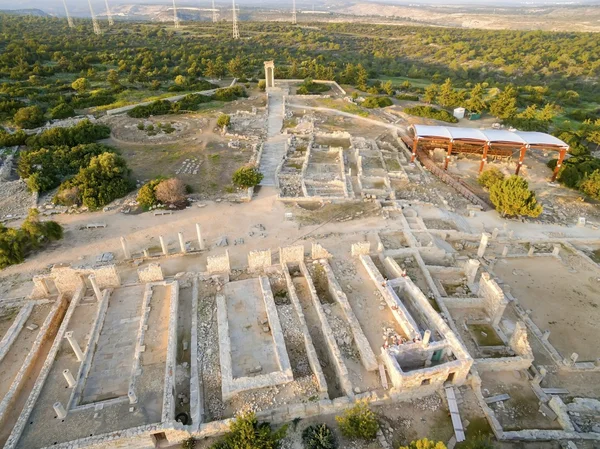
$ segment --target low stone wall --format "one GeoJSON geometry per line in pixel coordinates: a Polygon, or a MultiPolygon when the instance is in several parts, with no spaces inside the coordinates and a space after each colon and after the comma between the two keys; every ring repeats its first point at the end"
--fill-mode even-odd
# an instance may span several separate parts
{"type": "Polygon", "coordinates": [[[351,245],[351,252],[352,256],[368,255],[370,252],[370,242],[358,242],[351,245]]]}
{"type": "Polygon", "coordinates": [[[250,251],[248,254],[248,269],[251,271],[263,270],[272,265],[272,258],[271,249],[261,251],[250,251]]]}
{"type": "Polygon", "coordinates": [[[30,296],[32,298],[43,298],[47,297],[47,290],[43,283],[45,279],[52,280],[55,284],[58,292],[72,296],[82,282],[82,278],[86,277],[92,274],[95,275],[97,284],[100,289],[118,287],[121,283],[120,277],[114,264],[95,268],[75,267],[63,264],[59,264],[53,266],[49,275],[41,277],[34,277],[34,288],[30,296]]]}
{"type": "MultiPolygon", "coordinates": [[[[204,405],[203,391],[200,384],[200,375],[198,363],[198,344],[190,344],[190,415],[192,422],[191,426],[194,431],[197,431],[203,419],[203,403],[204,405]]],[[[191,326],[190,343],[198,342],[198,314],[199,284],[198,277],[196,274],[193,279],[192,295],[191,326]]]]}
{"type": "Polygon", "coordinates": [[[230,261],[227,249],[224,255],[207,256],[207,270],[209,274],[218,273],[230,273],[230,261]]]}
{"type": "Polygon", "coordinates": [[[280,249],[280,264],[283,266],[288,263],[300,263],[304,261],[304,245],[296,245],[298,246],[282,247],[280,249]]]}
{"type": "MultiPolygon", "coordinates": [[[[3,449],[15,449],[33,409],[41,393],[42,389],[49,374],[69,324],[70,320],[84,293],[85,288],[82,282],[74,293],[61,324],[58,330],[53,344],[48,354],[36,381],[20,415],[3,449]]],[[[60,307],[66,307],[68,301],[64,296],[59,299],[60,307]]]]}
{"type": "Polygon", "coordinates": [[[482,273],[479,284],[479,296],[483,298],[483,302],[485,309],[491,320],[493,326],[497,326],[501,319],[508,304],[508,301],[502,290],[495,280],[491,279],[489,273],[482,273]]]}
{"type": "Polygon", "coordinates": [[[167,351],[165,366],[165,373],[162,412],[162,421],[165,422],[175,419],[175,409],[176,403],[175,399],[177,395],[175,378],[176,366],[177,344],[177,325],[179,301],[179,285],[177,281],[172,281],[170,291],[170,300],[169,321],[167,351]]]}
{"type": "Polygon", "coordinates": [[[9,329],[8,329],[0,342],[0,362],[3,360],[13,343],[20,333],[31,313],[35,304],[34,302],[28,302],[20,309],[17,315],[14,319],[9,329]]]}
{"type": "Polygon", "coordinates": [[[367,371],[374,371],[378,369],[378,363],[375,355],[351,307],[346,295],[340,286],[328,262],[321,262],[327,276],[329,292],[340,306],[349,325],[352,331],[353,337],[359,352],[362,363],[367,371]]]}
{"type": "Polygon", "coordinates": [[[313,260],[328,259],[332,257],[331,253],[318,243],[312,243],[311,252],[311,257],[313,260]]]}
{"type": "Polygon", "coordinates": [[[156,263],[151,263],[145,268],[137,270],[140,283],[157,282],[164,280],[164,276],[160,264],[156,263]]]}

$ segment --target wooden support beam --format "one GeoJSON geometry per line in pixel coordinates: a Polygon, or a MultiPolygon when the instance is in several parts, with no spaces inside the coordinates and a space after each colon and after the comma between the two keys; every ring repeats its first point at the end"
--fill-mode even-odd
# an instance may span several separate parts
{"type": "Polygon", "coordinates": [[[560,151],[559,156],[556,167],[555,167],[551,181],[553,182],[555,181],[559,171],[561,167],[565,157],[566,153],[569,150],[566,148],[562,148],[560,151]]]}
{"type": "Polygon", "coordinates": [[[487,161],[487,155],[490,148],[490,144],[488,141],[484,146],[482,158],[480,163],[479,172],[481,174],[487,161]]]}
{"type": "Polygon", "coordinates": [[[446,157],[444,163],[444,170],[447,170],[451,155],[453,146],[453,141],[451,140],[448,145],[448,148],[446,157]]]}
{"type": "Polygon", "coordinates": [[[413,164],[416,157],[417,150],[418,144],[418,138],[416,135],[413,141],[413,143],[412,154],[410,162],[413,164]]]}
{"type": "Polygon", "coordinates": [[[521,167],[522,167],[525,156],[525,154],[527,150],[527,146],[523,146],[522,148],[521,146],[519,160],[516,169],[515,174],[518,175],[519,175],[521,167]]]}

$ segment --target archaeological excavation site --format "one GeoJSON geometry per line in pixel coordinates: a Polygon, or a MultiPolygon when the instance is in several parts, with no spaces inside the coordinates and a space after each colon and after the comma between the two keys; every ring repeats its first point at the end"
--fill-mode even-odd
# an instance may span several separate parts
{"type": "Polygon", "coordinates": [[[539,197],[545,212],[536,220],[508,218],[494,211],[488,198],[456,172],[475,173],[486,165],[533,178],[534,167],[546,169],[534,182],[554,190],[553,173],[537,159],[537,141],[564,156],[568,149],[538,135],[475,131],[489,140],[478,151],[456,150],[468,132],[408,123],[394,106],[362,116],[346,112],[353,101],[339,84],[325,80],[326,95],[298,95],[299,80],[275,81],[273,61],[266,61],[267,91],[229,104],[230,124],[214,132],[216,117],[180,117],[172,134],[150,137],[163,156],[149,163],[140,147],[147,131],[117,111],[105,119],[113,128],[110,140],[122,142],[136,174],[142,163],[161,166],[175,144],[189,149],[167,167],[195,189],[184,207],[139,209],[132,198],[97,211],[74,212],[45,203],[41,217],[53,216],[65,228],[65,239],[6,271],[0,286],[0,444],[6,449],[118,449],[175,448],[192,439],[203,449],[220,441],[240,415],[250,414],[276,428],[288,425],[282,449],[302,449],[299,434],[311,424],[325,422],[334,427],[336,417],[363,403],[378,416],[377,439],[358,443],[341,438],[339,448],[395,449],[417,438],[430,437],[460,449],[475,438],[487,438],[500,448],[596,448],[600,446],[600,241],[596,216],[559,215],[553,192],[539,197]],[[260,184],[217,195],[213,192],[238,162],[251,164],[263,175],[260,184]],[[513,162],[509,145],[515,146],[518,157],[513,162]]]}

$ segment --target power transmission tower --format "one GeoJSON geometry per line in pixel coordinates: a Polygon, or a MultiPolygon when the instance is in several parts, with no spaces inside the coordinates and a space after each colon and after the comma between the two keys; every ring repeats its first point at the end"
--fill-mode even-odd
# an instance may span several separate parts
{"type": "Polygon", "coordinates": [[[235,2],[235,0],[232,0],[233,4],[233,39],[239,39],[240,37],[238,25],[237,12],[235,2]]]}
{"type": "Polygon", "coordinates": [[[174,25],[176,29],[180,28],[180,24],[177,12],[176,3],[175,5],[175,0],[173,0],[174,18],[174,25]]]}
{"type": "Polygon", "coordinates": [[[297,24],[297,19],[296,4],[296,0],[293,0],[292,20],[292,22],[294,25],[297,24]]]}
{"type": "Polygon", "coordinates": [[[217,10],[215,6],[215,0],[212,0],[212,19],[213,23],[217,23],[218,21],[218,15],[217,10]]]}
{"type": "Polygon", "coordinates": [[[88,0],[89,7],[90,9],[94,32],[97,35],[101,35],[102,31],[96,17],[92,7],[91,0],[88,0]]]}
{"type": "Polygon", "coordinates": [[[69,13],[66,2],[66,0],[63,0],[63,2],[65,10],[68,23],[68,24],[70,28],[74,28],[74,23],[72,18],[69,13]]]}
{"type": "Polygon", "coordinates": [[[108,0],[105,0],[107,16],[108,20],[109,27],[114,25],[114,21],[109,7],[108,0]]]}

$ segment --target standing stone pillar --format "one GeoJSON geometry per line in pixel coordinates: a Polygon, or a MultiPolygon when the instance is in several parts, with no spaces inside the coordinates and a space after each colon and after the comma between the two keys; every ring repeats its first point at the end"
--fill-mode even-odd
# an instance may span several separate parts
{"type": "Polygon", "coordinates": [[[135,393],[132,389],[128,391],[129,404],[136,404],[138,401],[137,395],[135,393]]]}
{"type": "Polygon", "coordinates": [[[494,228],[492,234],[492,239],[496,239],[498,236],[500,230],[498,228],[494,228]]]}
{"type": "Polygon", "coordinates": [[[100,289],[98,286],[95,275],[94,274],[90,274],[87,279],[89,279],[95,294],[97,300],[100,301],[102,300],[102,294],[100,289]]]}
{"type": "Polygon", "coordinates": [[[264,63],[266,88],[268,89],[274,87],[274,61],[265,61],[264,63]]]}
{"type": "Polygon", "coordinates": [[[67,416],[67,412],[61,402],[56,402],[53,404],[53,408],[56,414],[57,414],[57,418],[62,420],[63,419],[67,416]]]}
{"type": "Polygon", "coordinates": [[[535,247],[531,244],[528,252],[528,257],[532,257],[534,254],[535,247]]]}
{"type": "Polygon", "coordinates": [[[79,346],[79,345],[73,336],[73,333],[74,332],[70,331],[65,333],[65,337],[68,341],[72,348],[79,362],[83,362],[84,356],[79,346]]]}
{"type": "Polygon", "coordinates": [[[506,257],[508,254],[509,249],[508,246],[506,246],[503,248],[502,255],[504,257],[506,257]]]}
{"type": "Polygon", "coordinates": [[[476,279],[477,273],[480,266],[480,264],[479,260],[473,259],[469,259],[466,264],[465,267],[465,272],[467,279],[467,283],[470,284],[474,284],[476,279]]]}
{"type": "Polygon", "coordinates": [[[166,244],[162,235],[158,237],[161,245],[162,251],[164,256],[168,255],[168,248],[166,244]]]}
{"type": "Polygon", "coordinates": [[[486,250],[491,237],[492,236],[488,233],[483,232],[481,236],[481,239],[477,254],[480,258],[484,256],[486,250]]]}
{"type": "Polygon", "coordinates": [[[76,382],[74,378],[69,369],[64,369],[63,371],[63,375],[65,378],[68,384],[69,388],[71,388],[75,387],[76,383],[76,382]]]}
{"type": "Polygon", "coordinates": [[[423,346],[426,347],[430,344],[429,343],[431,335],[431,331],[429,330],[425,330],[423,337],[423,346]]]}
{"type": "Polygon", "coordinates": [[[178,232],[178,236],[180,245],[181,252],[185,254],[186,252],[184,237],[182,232],[178,232]]]}
{"type": "Polygon", "coordinates": [[[542,338],[544,341],[548,341],[549,337],[551,333],[551,331],[549,330],[545,330],[543,333],[542,338]]]}
{"type": "Polygon", "coordinates": [[[200,224],[197,223],[196,226],[197,236],[200,250],[204,250],[205,248],[204,243],[202,237],[201,229],[200,224]]]}
{"type": "Polygon", "coordinates": [[[124,253],[125,259],[129,259],[131,258],[131,254],[130,254],[126,239],[123,237],[120,238],[120,239],[122,247],[124,253]]]}
{"type": "Polygon", "coordinates": [[[560,252],[561,248],[561,246],[559,245],[554,245],[552,255],[555,257],[559,257],[560,252]]]}

